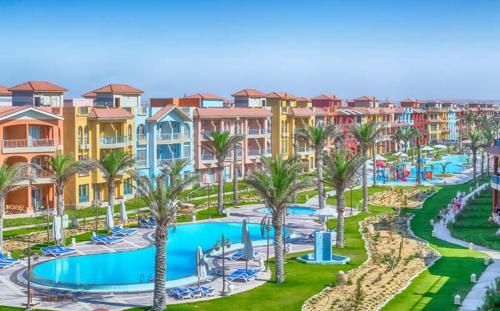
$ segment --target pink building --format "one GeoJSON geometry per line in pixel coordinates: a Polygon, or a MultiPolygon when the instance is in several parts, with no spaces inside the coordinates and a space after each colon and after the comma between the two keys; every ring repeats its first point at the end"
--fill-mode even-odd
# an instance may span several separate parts
{"type": "MultiPolygon", "coordinates": [[[[194,153],[195,170],[199,175],[202,183],[213,183],[217,181],[217,163],[214,156],[207,147],[207,141],[204,134],[214,131],[227,131],[232,134],[239,134],[245,137],[238,151],[238,159],[237,163],[238,177],[244,177],[257,169],[260,164],[260,157],[270,155],[271,153],[271,112],[264,108],[234,107],[236,108],[206,108],[198,107],[193,110],[195,140],[194,153]]],[[[233,172],[233,155],[229,154],[225,166],[225,180],[231,180],[233,172]]]]}

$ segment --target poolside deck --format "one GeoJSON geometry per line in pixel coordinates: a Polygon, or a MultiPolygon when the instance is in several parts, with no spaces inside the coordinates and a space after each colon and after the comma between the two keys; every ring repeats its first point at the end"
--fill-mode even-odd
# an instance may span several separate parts
{"type": "MultiPolygon", "coordinates": [[[[64,290],[57,290],[41,286],[35,284],[33,301],[37,303],[37,308],[61,310],[94,310],[99,308],[106,310],[119,310],[137,306],[146,306],[152,303],[153,291],[137,292],[75,292],[64,290]]],[[[3,289],[0,293],[0,305],[21,306],[26,302],[26,282],[25,278],[27,267],[27,261],[23,261],[15,267],[0,271],[0,285],[3,289]]],[[[139,229],[138,234],[125,238],[123,242],[110,246],[97,245],[90,242],[78,243],[76,247],[79,255],[116,252],[133,250],[150,246],[152,242],[152,229],[139,229]]],[[[264,205],[250,205],[234,209],[228,209],[230,216],[226,218],[209,220],[215,222],[224,222],[229,221],[240,222],[245,218],[252,222],[259,223],[264,215],[256,211],[264,205]]],[[[287,227],[296,234],[306,236],[321,226],[311,216],[290,215],[286,217],[287,227]]],[[[234,281],[232,295],[264,284],[271,276],[269,271],[263,271],[256,280],[247,283],[234,281]]],[[[213,287],[215,291],[215,296],[195,300],[212,299],[219,297],[222,289],[222,278],[218,276],[210,276],[204,281],[204,285],[213,287]]],[[[312,244],[304,244],[291,242],[291,252],[298,252],[313,249],[312,244]]],[[[226,260],[227,271],[245,267],[245,261],[234,261],[226,260]]],[[[253,249],[261,251],[261,255],[265,260],[266,254],[266,246],[260,246],[253,249]]],[[[194,301],[194,299],[179,301],[169,297],[168,304],[180,303],[188,301],[194,301]]],[[[249,261],[249,267],[255,268],[260,265],[259,260],[249,261]]],[[[52,257],[41,256],[35,264],[52,259],[52,257]]],[[[221,261],[214,257],[212,264],[220,268],[221,261]]],[[[274,255],[274,250],[271,244],[270,255],[274,255]]],[[[232,248],[231,253],[237,250],[232,248]]]]}

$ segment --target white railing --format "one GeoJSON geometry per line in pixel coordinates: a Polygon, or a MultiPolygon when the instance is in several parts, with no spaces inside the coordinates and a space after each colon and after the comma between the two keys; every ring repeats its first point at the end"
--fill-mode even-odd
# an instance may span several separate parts
{"type": "Polygon", "coordinates": [[[5,148],[29,148],[46,147],[50,147],[54,146],[54,139],[17,139],[15,140],[3,140],[2,144],[4,149],[5,148]]]}
{"type": "Polygon", "coordinates": [[[145,144],[147,143],[146,136],[145,134],[138,134],[137,137],[138,144],[145,144]]]}
{"type": "Polygon", "coordinates": [[[268,153],[269,153],[267,149],[249,149],[248,151],[248,155],[249,157],[253,157],[263,155],[268,155],[268,153]]]}
{"type": "Polygon", "coordinates": [[[189,134],[187,133],[161,133],[163,134],[158,134],[157,137],[158,140],[170,141],[174,140],[187,139],[189,138],[189,134]]]}
{"type": "Polygon", "coordinates": [[[173,157],[171,158],[161,158],[157,159],[158,165],[161,165],[172,162],[173,161],[177,161],[183,159],[187,159],[184,157],[173,157]]]}
{"type": "Polygon", "coordinates": [[[141,106],[140,105],[137,109],[137,114],[140,115],[147,115],[147,107],[141,106]]]}
{"type": "Polygon", "coordinates": [[[147,163],[145,159],[137,159],[136,162],[136,166],[139,167],[146,167],[147,165],[147,163]]]}
{"type": "Polygon", "coordinates": [[[208,153],[202,153],[201,158],[202,156],[202,160],[206,161],[215,160],[215,158],[214,154],[208,153]]]}
{"type": "Polygon", "coordinates": [[[129,141],[127,136],[108,136],[104,137],[101,137],[100,142],[104,145],[121,144],[126,143],[129,141]]]}

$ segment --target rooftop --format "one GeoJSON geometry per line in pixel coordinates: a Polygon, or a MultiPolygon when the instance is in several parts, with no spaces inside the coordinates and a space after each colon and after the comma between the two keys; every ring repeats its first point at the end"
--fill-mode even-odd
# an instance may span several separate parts
{"type": "Polygon", "coordinates": [[[92,95],[92,93],[98,94],[103,93],[119,94],[126,95],[139,95],[145,92],[142,91],[142,90],[132,87],[126,84],[110,84],[105,86],[84,94],[84,95],[87,94],[92,95]]]}
{"type": "Polygon", "coordinates": [[[214,118],[219,117],[226,118],[249,117],[271,117],[271,112],[264,108],[233,107],[235,108],[196,108],[194,112],[194,117],[207,118],[214,118]]]}
{"type": "Polygon", "coordinates": [[[45,81],[29,81],[15,86],[8,89],[10,91],[14,91],[35,92],[44,92],[63,93],[67,91],[69,91],[65,88],[45,81]]]}
{"type": "Polygon", "coordinates": [[[187,96],[183,97],[185,98],[192,99],[211,100],[223,100],[225,99],[221,97],[210,93],[197,93],[187,96]]]}
{"type": "Polygon", "coordinates": [[[9,91],[7,87],[3,86],[0,85],[0,96],[11,96],[11,92],[9,91]]]}
{"type": "Polygon", "coordinates": [[[266,94],[258,90],[252,89],[245,89],[241,90],[232,94],[233,97],[248,97],[259,98],[266,97],[266,94]]]}
{"type": "Polygon", "coordinates": [[[119,108],[101,108],[95,107],[89,114],[89,118],[95,119],[106,120],[112,120],[131,119],[133,118],[132,114],[126,110],[119,108]]]}

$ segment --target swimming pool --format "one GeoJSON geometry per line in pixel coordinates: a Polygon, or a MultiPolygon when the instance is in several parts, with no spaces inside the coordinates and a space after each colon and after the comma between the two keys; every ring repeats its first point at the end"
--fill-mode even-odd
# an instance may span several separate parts
{"type": "MultiPolygon", "coordinates": [[[[155,246],[123,252],[77,256],[52,260],[33,266],[33,281],[39,284],[54,287],[79,290],[148,290],[153,288],[153,284],[148,281],[154,278],[154,264],[155,246]]],[[[194,281],[195,265],[195,253],[198,246],[202,247],[204,251],[211,249],[220,238],[222,232],[233,244],[241,242],[242,223],[218,222],[178,225],[174,234],[173,228],[169,228],[167,255],[167,283],[173,285],[194,281]]],[[[262,240],[260,228],[260,224],[248,224],[248,229],[253,241],[262,240]]]]}
{"type": "MultiPolygon", "coordinates": [[[[287,210],[289,215],[308,215],[312,214],[315,210],[314,208],[293,205],[287,208],[287,210]]],[[[270,214],[272,209],[268,208],[264,207],[265,208],[258,208],[257,212],[265,214],[270,214]]]]}

